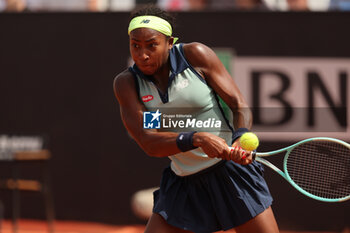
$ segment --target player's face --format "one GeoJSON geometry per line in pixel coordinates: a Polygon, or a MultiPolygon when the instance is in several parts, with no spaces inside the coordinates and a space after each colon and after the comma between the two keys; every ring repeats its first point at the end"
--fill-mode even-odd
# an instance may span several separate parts
{"type": "Polygon", "coordinates": [[[163,34],[155,30],[147,28],[139,28],[131,31],[129,39],[130,41],[130,52],[132,57],[134,61],[138,67],[144,74],[149,75],[153,75],[168,61],[169,51],[172,47],[172,42],[163,34]]]}

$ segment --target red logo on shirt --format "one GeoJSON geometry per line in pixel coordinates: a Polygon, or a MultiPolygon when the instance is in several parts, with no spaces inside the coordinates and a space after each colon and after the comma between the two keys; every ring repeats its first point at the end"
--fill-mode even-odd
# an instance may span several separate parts
{"type": "Polygon", "coordinates": [[[148,102],[152,100],[153,100],[153,96],[151,95],[145,95],[147,96],[143,96],[142,99],[143,102],[148,102]]]}

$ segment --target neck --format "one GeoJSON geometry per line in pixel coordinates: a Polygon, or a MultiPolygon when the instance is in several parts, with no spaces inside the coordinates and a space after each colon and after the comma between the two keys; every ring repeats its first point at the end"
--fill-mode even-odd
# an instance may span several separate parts
{"type": "Polygon", "coordinates": [[[167,62],[163,64],[157,72],[153,75],[154,81],[154,82],[156,85],[160,85],[162,88],[165,84],[167,87],[169,77],[170,65],[170,63],[168,59],[167,62]]]}

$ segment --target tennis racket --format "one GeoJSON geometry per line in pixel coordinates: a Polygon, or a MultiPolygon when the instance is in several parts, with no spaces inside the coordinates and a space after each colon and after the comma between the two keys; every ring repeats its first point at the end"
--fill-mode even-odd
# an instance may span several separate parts
{"type": "Polygon", "coordinates": [[[254,152],[253,157],[257,161],[269,167],[275,171],[288,181],[292,186],[303,194],[318,201],[331,202],[341,202],[350,199],[350,145],[343,141],[337,139],[324,137],[317,137],[303,140],[285,148],[269,152],[254,152]],[[279,154],[285,152],[283,163],[283,171],[262,157],[279,154]]]}

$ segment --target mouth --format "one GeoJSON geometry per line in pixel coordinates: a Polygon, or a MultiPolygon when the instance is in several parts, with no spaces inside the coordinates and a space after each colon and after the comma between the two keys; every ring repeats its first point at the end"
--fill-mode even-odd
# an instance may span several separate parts
{"type": "Polygon", "coordinates": [[[154,65],[148,64],[140,64],[140,67],[147,68],[149,68],[153,66],[154,65]]]}
{"type": "Polygon", "coordinates": [[[141,71],[149,73],[149,72],[153,72],[154,66],[155,65],[147,64],[140,64],[139,67],[141,71]]]}

